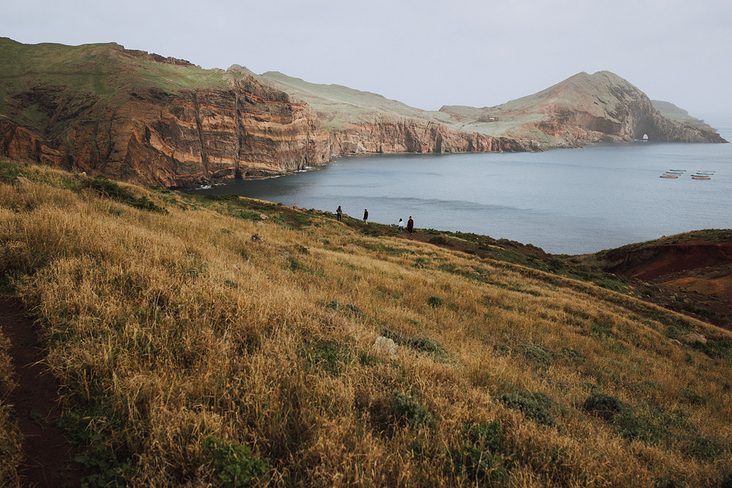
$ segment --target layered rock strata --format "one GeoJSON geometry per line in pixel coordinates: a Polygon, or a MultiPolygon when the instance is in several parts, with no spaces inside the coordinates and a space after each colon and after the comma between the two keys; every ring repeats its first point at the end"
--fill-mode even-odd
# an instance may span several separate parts
{"type": "Polygon", "coordinates": [[[382,122],[370,124],[350,124],[343,129],[331,134],[331,151],[333,156],[341,156],[355,154],[382,153],[439,153],[490,152],[514,152],[539,150],[538,146],[534,145],[529,141],[522,141],[506,137],[494,137],[476,132],[472,133],[450,130],[444,124],[405,120],[398,122],[382,122]]]}
{"type": "Polygon", "coordinates": [[[171,187],[192,187],[208,182],[213,178],[266,176],[286,173],[327,162],[330,158],[329,132],[306,105],[277,90],[263,86],[249,78],[232,83],[231,89],[201,89],[170,92],[156,88],[134,91],[121,103],[113,104],[96,97],[87,98],[80,109],[78,100],[67,100],[64,90],[38,88],[16,99],[21,107],[33,105],[49,117],[49,131],[39,134],[7,120],[0,122],[0,148],[3,154],[13,159],[24,159],[90,174],[100,174],[141,184],[171,187]]]}

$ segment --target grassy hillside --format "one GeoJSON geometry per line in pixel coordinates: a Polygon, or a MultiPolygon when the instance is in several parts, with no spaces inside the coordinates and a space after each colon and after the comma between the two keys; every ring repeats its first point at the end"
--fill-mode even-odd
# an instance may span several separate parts
{"type": "Polygon", "coordinates": [[[130,87],[148,88],[153,86],[169,90],[210,87],[226,87],[221,71],[205,70],[184,61],[156,62],[146,53],[138,51],[128,51],[116,43],[90,44],[76,46],[48,43],[33,45],[22,44],[7,38],[0,38],[0,50],[3,54],[3,61],[0,65],[0,79],[14,81],[19,84],[41,82],[45,85],[65,87],[70,90],[108,97],[130,87]]]}
{"type": "Polygon", "coordinates": [[[715,130],[702,120],[696,118],[690,115],[687,111],[680,108],[672,103],[663,101],[652,100],[654,107],[665,117],[671,120],[682,123],[690,123],[698,127],[706,129],[715,130]]]}
{"type": "MultiPolygon", "coordinates": [[[[345,217],[342,224],[329,214],[233,197],[204,198],[80,177],[45,168],[2,162],[0,166],[0,276],[4,292],[22,296],[38,322],[49,368],[60,381],[65,428],[82,451],[88,486],[632,486],[730,486],[732,482],[732,333],[635,299],[629,287],[617,292],[580,279],[581,271],[544,260],[541,252],[512,243],[435,233],[427,244],[384,227],[345,217]],[[439,247],[452,240],[483,247],[485,257],[439,247]],[[684,345],[676,340],[690,333],[703,333],[709,342],[684,345]]],[[[0,420],[0,480],[17,475],[17,434],[5,395],[0,420]]],[[[0,337],[1,394],[12,388],[7,359],[7,343],[0,337]]]]}
{"type": "Polygon", "coordinates": [[[0,51],[2,55],[0,66],[0,117],[7,117],[20,125],[44,132],[59,122],[53,114],[57,108],[65,108],[74,114],[73,106],[79,112],[96,103],[113,107],[130,96],[130,92],[154,87],[167,90],[215,87],[225,88],[227,83],[222,72],[208,70],[186,63],[158,62],[146,53],[126,50],[120,45],[113,43],[75,46],[47,43],[35,45],[22,44],[7,38],[0,38],[0,51]],[[33,88],[28,94],[29,87],[58,92],[61,102],[54,96],[39,92],[36,100],[24,104],[23,97],[35,97],[33,88]]]}
{"type": "Polygon", "coordinates": [[[406,118],[428,122],[452,123],[447,114],[436,112],[430,112],[414,108],[400,102],[388,99],[380,95],[361,91],[338,85],[314,84],[276,72],[267,72],[256,78],[263,83],[268,84],[304,100],[315,109],[329,130],[340,130],[348,123],[368,123],[396,121],[406,118]]]}

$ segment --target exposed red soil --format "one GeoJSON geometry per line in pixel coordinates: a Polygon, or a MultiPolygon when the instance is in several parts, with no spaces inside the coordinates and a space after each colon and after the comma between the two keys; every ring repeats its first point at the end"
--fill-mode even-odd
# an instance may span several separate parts
{"type": "Polygon", "coordinates": [[[732,243],[713,243],[705,241],[693,241],[680,244],[667,244],[651,247],[647,247],[634,251],[615,250],[608,253],[607,258],[612,261],[619,262],[611,271],[632,278],[649,281],[675,273],[711,267],[732,263],[732,243]]]}
{"type": "Polygon", "coordinates": [[[75,452],[55,422],[61,417],[58,405],[58,383],[43,365],[44,352],[39,342],[36,326],[26,316],[22,302],[18,299],[0,295],[0,327],[11,343],[10,353],[14,364],[16,378],[18,385],[11,394],[9,400],[14,409],[19,427],[24,437],[23,442],[24,460],[19,472],[24,486],[33,487],[81,487],[81,468],[74,462],[75,452]]]}
{"type": "Polygon", "coordinates": [[[717,325],[731,329],[730,317],[732,317],[732,242],[711,242],[701,239],[682,242],[650,246],[628,251],[621,249],[611,251],[605,256],[609,261],[617,263],[608,270],[624,277],[654,285],[670,294],[674,300],[706,308],[720,315],[720,319],[712,320],[717,325]]]}

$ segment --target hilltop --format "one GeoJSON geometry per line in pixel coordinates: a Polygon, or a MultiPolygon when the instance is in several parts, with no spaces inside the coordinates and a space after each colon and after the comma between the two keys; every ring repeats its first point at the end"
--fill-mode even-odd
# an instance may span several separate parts
{"type": "Polygon", "coordinates": [[[205,70],[188,61],[125,48],[115,43],[71,46],[56,44],[25,45],[0,37],[0,154],[11,159],[49,164],[62,169],[104,175],[138,184],[190,188],[220,178],[254,178],[283,174],[326,163],[334,157],[365,153],[428,153],[536,151],[604,142],[623,142],[641,139],[687,142],[725,142],[714,130],[677,109],[660,112],[643,92],[625,80],[609,72],[580,73],[541,92],[491,108],[445,106],[438,112],[424,111],[374,94],[336,85],[318,85],[274,72],[257,75],[237,64],[226,70],[205,70]]]}
{"type": "Polygon", "coordinates": [[[546,147],[568,147],[601,142],[619,142],[645,139],[653,141],[682,142],[726,142],[715,131],[691,116],[668,118],[658,110],[657,105],[662,107],[666,113],[679,113],[667,109],[675,106],[661,102],[654,103],[640,90],[626,80],[609,71],[601,71],[591,75],[582,72],[540,92],[495,107],[479,109],[468,107],[444,107],[440,110],[465,119],[464,130],[486,130],[492,133],[517,138],[533,138],[546,147]]]}
{"type": "Polygon", "coordinates": [[[730,231],[706,231],[590,256],[551,256],[534,247],[483,236],[418,229],[412,237],[385,226],[313,210],[296,209],[230,195],[201,197],[160,188],[146,188],[41,166],[0,163],[0,279],[5,304],[21,298],[34,323],[36,337],[17,342],[4,327],[0,336],[0,478],[16,484],[31,477],[31,467],[22,465],[20,424],[16,382],[29,381],[14,371],[10,357],[19,347],[37,350],[47,373],[58,385],[60,412],[49,418],[36,411],[28,413],[32,423],[49,423],[67,436],[75,452],[70,479],[82,478],[86,486],[563,486],[712,487],[732,484],[732,436],[731,423],[732,332],[716,327],[694,311],[677,312],[654,303],[654,293],[603,269],[625,262],[616,272],[635,273],[645,251],[704,240],[728,250],[730,231]]]}

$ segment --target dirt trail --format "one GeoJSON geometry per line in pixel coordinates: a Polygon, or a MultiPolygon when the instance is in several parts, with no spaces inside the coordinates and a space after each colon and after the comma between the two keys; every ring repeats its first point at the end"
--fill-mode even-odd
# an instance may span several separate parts
{"type": "Polygon", "coordinates": [[[81,469],[74,461],[75,452],[54,422],[59,418],[57,383],[40,362],[43,358],[43,351],[39,344],[36,327],[24,314],[25,310],[21,300],[0,295],[0,327],[11,343],[10,353],[13,360],[18,386],[10,396],[9,403],[13,405],[19,427],[24,437],[23,443],[24,461],[19,472],[24,486],[41,488],[46,487],[81,487],[81,469]]]}

